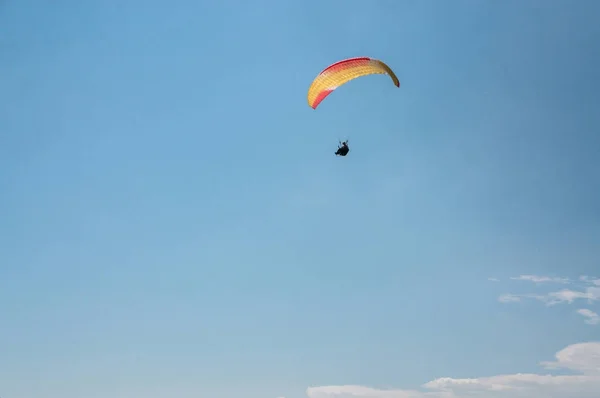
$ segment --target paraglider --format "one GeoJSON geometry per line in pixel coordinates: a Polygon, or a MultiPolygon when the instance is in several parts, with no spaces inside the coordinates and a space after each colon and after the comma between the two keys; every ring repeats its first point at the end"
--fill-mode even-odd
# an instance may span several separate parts
{"type": "Polygon", "coordinates": [[[323,70],[313,81],[308,91],[308,103],[311,108],[316,109],[323,100],[336,89],[340,86],[356,78],[373,74],[388,74],[396,87],[400,87],[400,83],[397,77],[390,67],[381,61],[367,57],[356,57],[347,59],[334,63],[323,70]]]}
{"type": "MultiPolygon", "coordinates": [[[[326,97],[339,87],[352,80],[360,77],[375,74],[385,74],[389,76],[396,87],[400,87],[400,81],[390,67],[383,62],[369,57],[356,57],[343,60],[330,65],[318,74],[309,87],[307,98],[309,106],[315,110],[326,97]]],[[[335,156],[346,156],[349,152],[348,141],[340,142],[335,156]]]]}
{"type": "Polygon", "coordinates": [[[340,143],[336,152],[335,153],[336,156],[345,156],[348,154],[349,150],[348,144],[348,140],[345,141],[340,143]]]}

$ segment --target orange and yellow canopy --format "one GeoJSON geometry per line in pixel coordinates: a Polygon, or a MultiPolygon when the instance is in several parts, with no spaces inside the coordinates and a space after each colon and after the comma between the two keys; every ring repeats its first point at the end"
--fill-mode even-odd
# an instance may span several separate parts
{"type": "Polygon", "coordinates": [[[391,68],[381,61],[367,57],[358,57],[344,60],[335,63],[329,66],[320,73],[313,81],[308,92],[308,104],[314,109],[333,91],[340,86],[356,78],[367,75],[376,74],[386,74],[390,76],[396,86],[400,88],[400,82],[391,68]]]}

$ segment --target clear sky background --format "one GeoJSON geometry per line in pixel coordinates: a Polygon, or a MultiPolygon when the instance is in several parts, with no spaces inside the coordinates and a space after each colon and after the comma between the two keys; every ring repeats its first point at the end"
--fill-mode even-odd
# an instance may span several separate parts
{"type": "MultiPolygon", "coordinates": [[[[414,1],[143,1],[7,0],[0,2],[0,397],[5,398],[202,398],[297,398],[352,394],[368,397],[418,397],[433,387],[433,397],[448,397],[438,387],[424,384],[445,376],[460,386],[463,378],[478,378],[470,384],[485,389],[485,376],[549,372],[538,365],[575,343],[587,343],[579,368],[560,362],[565,368],[591,374],[563,397],[588,397],[583,391],[599,391],[600,363],[589,364],[600,337],[599,313],[600,230],[600,1],[414,1]],[[312,79],[326,66],[340,59],[364,55],[383,60],[395,70],[402,84],[398,90],[386,76],[369,76],[341,87],[313,111],[305,98],[312,79]],[[351,154],[344,159],[333,156],[338,139],[350,138],[351,154]]],[[[502,389],[488,397],[520,397],[518,390],[502,389]]]]}

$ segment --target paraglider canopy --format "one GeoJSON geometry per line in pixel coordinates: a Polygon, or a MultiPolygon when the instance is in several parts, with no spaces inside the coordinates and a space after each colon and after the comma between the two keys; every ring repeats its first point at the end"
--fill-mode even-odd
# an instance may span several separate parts
{"type": "Polygon", "coordinates": [[[395,86],[400,88],[400,83],[397,77],[390,67],[381,61],[367,57],[357,57],[340,61],[333,64],[324,69],[313,81],[308,91],[308,104],[314,109],[332,92],[340,86],[356,78],[373,74],[386,74],[390,76],[395,86]]]}

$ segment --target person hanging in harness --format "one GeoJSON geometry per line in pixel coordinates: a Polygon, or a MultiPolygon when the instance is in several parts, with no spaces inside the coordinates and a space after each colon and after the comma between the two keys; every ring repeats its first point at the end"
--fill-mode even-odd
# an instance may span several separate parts
{"type": "Polygon", "coordinates": [[[349,151],[348,142],[347,140],[345,141],[340,143],[336,152],[335,153],[336,156],[346,156],[348,153],[349,151]]]}

